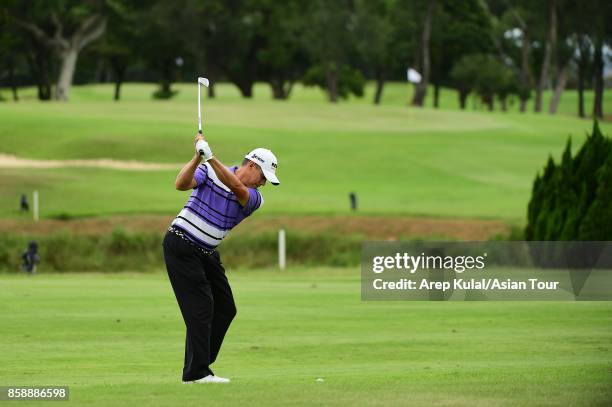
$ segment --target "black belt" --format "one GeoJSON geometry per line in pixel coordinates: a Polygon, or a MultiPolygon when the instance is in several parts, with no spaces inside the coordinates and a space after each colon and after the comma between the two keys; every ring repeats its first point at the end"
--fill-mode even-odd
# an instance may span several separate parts
{"type": "Polygon", "coordinates": [[[198,245],[194,242],[189,239],[184,233],[184,232],[178,229],[171,226],[168,229],[169,232],[172,233],[188,243],[200,251],[207,255],[211,255],[215,253],[217,251],[215,250],[211,250],[205,249],[198,245]]]}

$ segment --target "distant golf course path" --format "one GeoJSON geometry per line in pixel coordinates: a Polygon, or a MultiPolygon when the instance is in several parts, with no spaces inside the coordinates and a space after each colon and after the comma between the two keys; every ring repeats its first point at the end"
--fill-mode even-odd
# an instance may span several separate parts
{"type": "Polygon", "coordinates": [[[147,163],[136,161],[123,161],[103,158],[97,159],[81,159],[59,160],[48,160],[26,159],[15,156],[0,153],[0,168],[51,168],[74,167],[89,167],[124,170],[151,171],[171,169],[178,169],[182,164],[156,163],[147,163]]]}

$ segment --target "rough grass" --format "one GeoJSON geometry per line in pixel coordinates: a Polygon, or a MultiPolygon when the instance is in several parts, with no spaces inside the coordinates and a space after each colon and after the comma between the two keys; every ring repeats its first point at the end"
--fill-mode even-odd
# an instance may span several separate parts
{"type": "MultiPolygon", "coordinates": [[[[29,241],[34,240],[38,243],[41,262],[38,267],[40,272],[72,272],[77,271],[100,272],[114,272],[126,270],[147,272],[164,267],[163,257],[161,248],[164,232],[150,232],[130,233],[121,228],[115,228],[112,232],[93,235],[74,235],[68,231],[64,230],[45,236],[21,236],[10,233],[0,234],[0,272],[6,271],[11,272],[19,270],[22,263],[21,255],[28,246],[29,241]]],[[[354,266],[359,264],[362,238],[358,235],[318,234],[288,230],[287,247],[287,263],[306,266],[354,266]]],[[[232,235],[225,240],[219,250],[224,257],[224,264],[229,267],[258,268],[275,266],[278,262],[277,229],[255,234],[232,235]]]]}
{"type": "MultiPolygon", "coordinates": [[[[398,97],[408,91],[403,84],[392,84],[387,87],[389,102],[377,107],[360,100],[331,106],[315,89],[298,89],[295,98],[286,103],[268,100],[264,85],[257,86],[255,100],[239,99],[230,85],[219,86],[219,99],[204,101],[205,128],[216,155],[228,164],[240,162],[243,153],[256,146],[270,146],[279,156],[279,175],[283,183],[279,188],[265,187],[266,203],[263,210],[270,214],[340,214],[348,212],[348,192],[356,191],[362,213],[375,214],[486,218],[523,222],[534,174],[542,168],[549,154],[558,158],[569,134],[578,145],[593,124],[588,120],[580,120],[569,115],[469,112],[408,108],[398,97]]],[[[5,103],[0,106],[0,152],[38,159],[109,158],[155,162],[184,162],[190,158],[192,137],[196,128],[196,86],[178,85],[180,92],[175,101],[151,101],[152,85],[129,84],[124,87],[125,100],[117,103],[110,100],[111,85],[74,87],[70,103],[42,103],[26,99],[19,103],[5,103]]],[[[183,202],[186,194],[173,191],[174,171],[135,172],[73,168],[69,169],[0,169],[0,192],[4,198],[0,203],[0,217],[15,217],[19,194],[41,190],[42,217],[156,213],[172,214],[183,202]]],[[[611,134],[612,125],[602,125],[604,133],[611,134]]],[[[444,100],[451,100],[453,93],[444,91],[444,100]]]]}
{"type": "Polygon", "coordinates": [[[69,385],[72,405],[266,405],[447,405],[470,406],[561,405],[566,406],[609,405],[612,400],[610,384],[612,380],[612,305],[607,302],[482,302],[460,303],[405,302],[360,302],[358,269],[296,269],[281,273],[266,270],[229,272],[237,302],[238,316],[229,333],[214,371],[234,379],[229,386],[186,386],[179,383],[183,354],[184,326],[165,274],[83,275],[0,276],[0,352],[3,356],[0,382],[7,385],[69,385]]]}

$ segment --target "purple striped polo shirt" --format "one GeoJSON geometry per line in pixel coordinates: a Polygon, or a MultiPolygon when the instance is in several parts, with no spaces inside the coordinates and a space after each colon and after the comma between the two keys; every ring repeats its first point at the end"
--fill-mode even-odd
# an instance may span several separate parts
{"type": "MultiPolygon", "coordinates": [[[[245,206],[241,206],[233,192],[221,182],[212,168],[208,163],[203,163],[197,167],[194,175],[197,185],[194,189],[186,204],[173,221],[172,226],[184,232],[188,238],[199,246],[209,250],[216,248],[233,227],[240,223],[243,219],[249,216],[263,204],[263,197],[257,189],[249,188],[249,199],[245,206]]],[[[229,168],[234,174],[238,167],[234,166],[229,168]]]]}

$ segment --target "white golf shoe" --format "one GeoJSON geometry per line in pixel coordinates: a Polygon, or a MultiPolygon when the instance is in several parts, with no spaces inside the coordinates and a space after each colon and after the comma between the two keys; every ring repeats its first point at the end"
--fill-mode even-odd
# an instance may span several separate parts
{"type": "Polygon", "coordinates": [[[182,382],[185,384],[200,383],[210,383],[225,384],[230,383],[230,379],[220,377],[213,375],[208,375],[206,377],[192,381],[186,381],[182,382]]]}

